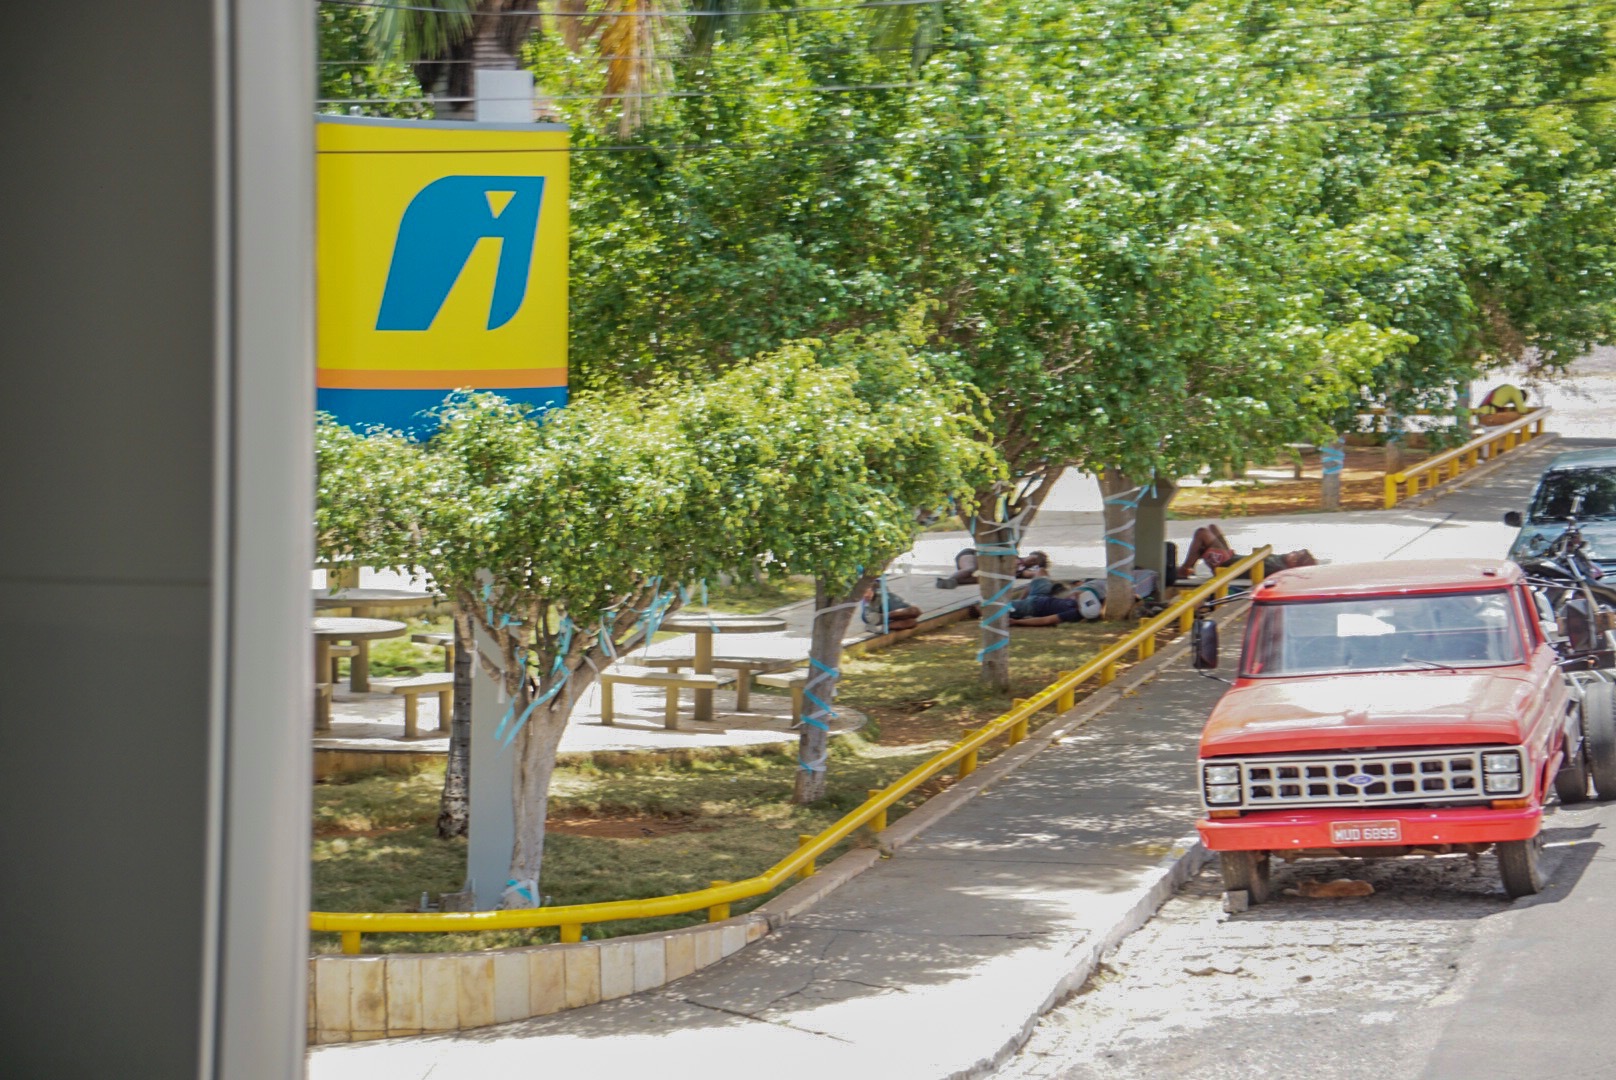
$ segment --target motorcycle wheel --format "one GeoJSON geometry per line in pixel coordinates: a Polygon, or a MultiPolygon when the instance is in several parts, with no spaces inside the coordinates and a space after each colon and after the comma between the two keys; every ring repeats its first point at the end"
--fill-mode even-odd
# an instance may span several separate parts
{"type": "Polygon", "coordinates": [[[1583,723],[1588,762],[1599,798],[1607,801],[1616,800],[1616,692],[1609,683],[1601,682],[1590,685],[1585,691],[1583,703],[1583,723]]]}
{"type": "Polygon", "coordinates": [[[1541,833],[1531,839],[1499,842],[1496,847],[1502,882],[1508,896],[1513,900],[1540,893],[1546,883],[1541,866],[1542,837],[1541,833]]]}

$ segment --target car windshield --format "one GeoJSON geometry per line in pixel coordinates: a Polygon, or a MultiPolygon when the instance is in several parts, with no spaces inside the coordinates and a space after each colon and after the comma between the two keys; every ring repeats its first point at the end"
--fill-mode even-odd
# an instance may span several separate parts
{"type": "Polygon", "coordinates": [[[1269,677],[1361,671],[1416,670],[1504,665],[1520,662],[1521,642],[1509,591],[1500,591],[1341,600],[1262,603],[1254,606],[1242,673],[1246,677],[1269,677]]]}
{"type": "Polygon", "coordinates": [[[1530,521],[1537,524],[1559,522],[1572,515],[1574,507],[1579,521],[1616,520],[1616,467],[1565,470],[1546,473],[1535,494],[1530,510],[1530,521]],[[1576,505],[1576,498],[1581,495],[1580,507],[1576,505]]]}

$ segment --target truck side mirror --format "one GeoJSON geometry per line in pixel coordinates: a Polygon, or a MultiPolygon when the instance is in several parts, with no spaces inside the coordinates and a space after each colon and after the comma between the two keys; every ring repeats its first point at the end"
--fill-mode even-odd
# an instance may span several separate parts
{"type": "Polygon", "coordinates": [[[1198,670],[1206,670],[1218,668],[1219,662],[1218,626],[1214,619],[1203,617],[1194,621],[1191,632],[1191,646],[1193,657],[1193,669],[1198,670]]]}
{"type": "Polygon", "coordinates": [[[1503,516],[1503,523],[1508,526],[1516,528],[1522,527],[1523,523],[1523,517],[1520,511],[1516,510],[1512,510],[1506,512],[1503,516]]]}

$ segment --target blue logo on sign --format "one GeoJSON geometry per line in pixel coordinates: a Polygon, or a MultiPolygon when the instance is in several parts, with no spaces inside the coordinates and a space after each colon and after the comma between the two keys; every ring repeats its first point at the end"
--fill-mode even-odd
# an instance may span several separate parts
{"type": "Polygon", "coordinates": [[[1366,787],[1374,782],[1374,777],[1364,774],[1357,774],[1347,778],[1347,783],[1361,788],[1366,787]]]}
{"type": "Polygon", "coordinates": [[[376,325],[376,330],[424,331],[430,328],[479,241],[486,239],[500,240],[500,256],[486,325],[489,331],[503,326],[517,314],[525,298],[544,185],[544,177],[490,176],[450,176],[433,181],[414,196],[401,219],[376,325]]]}

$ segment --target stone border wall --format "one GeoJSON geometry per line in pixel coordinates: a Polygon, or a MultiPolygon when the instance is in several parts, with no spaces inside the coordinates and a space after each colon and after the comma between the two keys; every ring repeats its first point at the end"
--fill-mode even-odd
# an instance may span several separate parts
{"type": "Polygon", "coordinates": [[[767,916],[753,913],[724,921],[677,930],[588,942],[473,952],[361,956],[325,955],[310,958],[308,991],[309,1045],[329,1044],[469,1029],[541,1016],[659,987],[724,959],[770,932],[767,916]]]}

